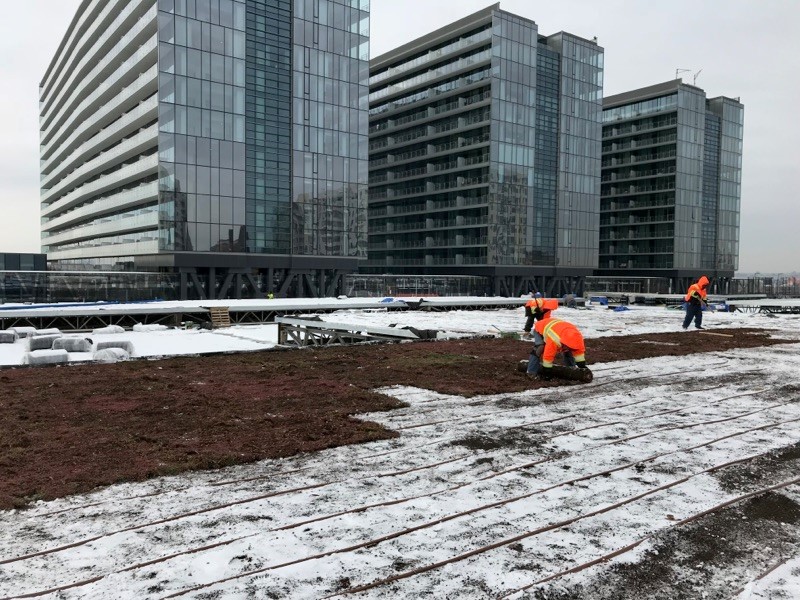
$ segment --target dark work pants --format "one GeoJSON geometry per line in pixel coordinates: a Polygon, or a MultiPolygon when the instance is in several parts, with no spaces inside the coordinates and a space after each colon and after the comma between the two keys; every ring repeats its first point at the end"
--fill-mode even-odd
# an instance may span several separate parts
{"type": "Polygon", "coordinates": [[[684,329],[688,328],[694,318],[695,323],[695,327],[700,328],[702,324],[702,305],[698,305],[687,303],[686,314],[683,324],[684,329]]]}
{"type": "Polygon", "coordinates": [[[527,315],[526,321],[524,327],[524,332],[530,333],[532,329],[534,321],[534,315],[532,314],[528,316],[527,315]]]}

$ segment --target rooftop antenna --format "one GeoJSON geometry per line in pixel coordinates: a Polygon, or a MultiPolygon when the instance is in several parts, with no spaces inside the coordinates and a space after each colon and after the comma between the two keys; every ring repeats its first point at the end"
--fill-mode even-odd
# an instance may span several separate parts
{"type": "Polygon", "coordinates": [[[675,75],[675,77],[676,81],[679,77],[679,74],[682,73],[691,73],[691,69],[684,69],[676,68],[675,75]]]}
{"type": "Polygon", "coordinates": [[[703,69],[701,68],[700,70],[693,74],[693,85],[697,86],[696,85],[697,78],[698,78],[703,69]]]}

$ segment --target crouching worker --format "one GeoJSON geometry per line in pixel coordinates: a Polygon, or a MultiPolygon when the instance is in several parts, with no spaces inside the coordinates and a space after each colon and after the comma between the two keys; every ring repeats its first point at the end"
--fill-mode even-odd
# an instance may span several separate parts
{"type": "Polygon", "coordinates": [[[525,339],[530,339],[534,321],[544,319],[549,311],[558,307],[558,302],[552,299],[548,300],[543,298],[541,292],[536,292],[532,298],[525,303],[525,312],[526,320],[523,331],[522,337],[525,339]]]}
{"type": "MultiPolygon", "coordinates": [[[[582,370],[587,368],[585,360],[585,345],[583,337],[579,330],[571,323],[558,319],[549,317],[535,323],[534,348],[529,360],[527,372],[530,377],[536,376],[546,380],[553,378],[553,362],[560,353],[566,367],[577,367],[582,370]]],[[[587,377],[579,377],[577,379],[592,380],[587,377]]]]}

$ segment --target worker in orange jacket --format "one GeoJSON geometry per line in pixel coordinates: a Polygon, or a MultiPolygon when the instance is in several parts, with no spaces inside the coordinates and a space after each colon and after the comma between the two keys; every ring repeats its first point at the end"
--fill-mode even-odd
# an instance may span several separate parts
{"type": "Polygon", "coordinates": [[[541,320],[544,316],[545,312],[543,308],[546,301],[540,292],[536,292],[533,297],[526,302],[525,307],[525,311],[526,321],[524,327],[523,337],[530,337],[533,324],[535,320],[541,320]]]}
{"type": "Polygon", "coordinates": [[[551,317],[548,312],[548,317],[535,323],[535,338],[534,349],[529,360],[527,372],[531,376],[536,375],[543,379],[551,379],[553,363],[558,354],[563,355],[564,365],[570,367],[587,368],[585,360],[585,345],[583,337],[579,330],[572,323],[551,317]]]}
{"type": "Polygon", "coordinates": [[[684,319],[682,328],[686,330],[693,320],[697,329],[703,329],[702,324],[702,314],[703,308],[708,306],[707,295],[706,289],[709,284],[709,279],[705,276],[701,276],[696,283],[691,284],[685,296],[686,308],[686,314],[684,319]]]}

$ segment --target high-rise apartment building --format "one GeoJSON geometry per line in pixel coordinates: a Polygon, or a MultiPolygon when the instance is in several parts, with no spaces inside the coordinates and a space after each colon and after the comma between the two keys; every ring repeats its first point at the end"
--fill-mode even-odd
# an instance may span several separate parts
{"type": "Polygon", "coordinates": [[[367,152],[369,20],[368,0],[83,0],[42,81],[40,91],[42,244],[50,262],[63,269],[164,270],[182,273],[183,293],[204,296],[276,293],[299,295],[336,294],[343,274],[354,271],[366,256],[367,152]]]}
{"type": "Polygon", "coordinates": [[[564,32],[549,36],[540,36],[535,22],[501,10],[498,3],[371,60],[370,69],[369,259],[363,272],[403,274],[477,275],[489,278],[494,294],[514,295],[534,289],[557,293],[572,291],[597,267],[603,60],[603,49],[595,43],[564,32]]]}
{"type": "Polygon", "coordinates": [[[675,289],[683,289],[688,281],[704,274],[717,279],[731,279],[738,265],[743,125],[743,106],[738,99],[723,97],[707,99],[704,91],[679,79],[604,98],[599,274],[616,276],[662,276],[672,279],[675,289]]]}

